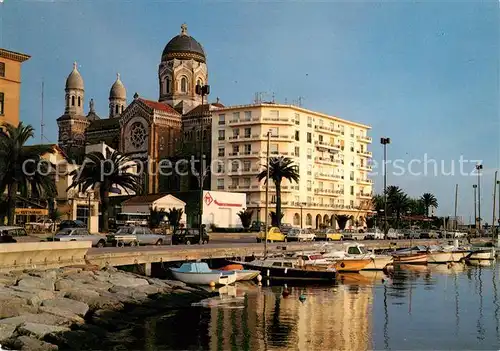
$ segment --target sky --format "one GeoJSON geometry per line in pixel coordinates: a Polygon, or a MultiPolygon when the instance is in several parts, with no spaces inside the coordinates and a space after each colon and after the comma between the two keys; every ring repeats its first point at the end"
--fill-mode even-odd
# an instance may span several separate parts
{"type": "Polygon", "coordinates": [[[500,164],[500,105],[499,80],[500,31],[498,2],[400,2],[266,1],[111,1],[4,0],[0,5],[0,47],[29,54],[33,57],[22,66],[21,120],[35,126],[40,141],[41,99],[41,81],[45,81],[44,97],[45,142],[57,142],[57,118],[64,112],[64,84],[75,60],[84,79],[86,101],[93,97],[98,115],[107,116],[108,92],[119,71],[130,101],[135,92],[149,99],[158,99],[157,71],[163,49],[170,39],[179,33],[181,23],[187,23],[189,33],[202,44],[206,52],[212,101],[218,96],[225,105],[252,103],[256,92],[266,92],[269,101],[274,93],[277,102],[290,102],[303,98],[303,107],[369,125],[373,143],[368,149],[373,151],[375,192],[381,193],[383,186],[381,167],[384,152],[379,137],[390,137],[392,143],[387,146],[388,184],[401,186],[413,198],[430,191],[438,198],[438,215],[454,215],[455,184],[459,184],[457,213],[467,221],[474,215],[473,184],[479,180],[473,171],[478,161],[484,166],[481,178],[481,214],[485,221],[491,224],[494,175],[500,164]]]}

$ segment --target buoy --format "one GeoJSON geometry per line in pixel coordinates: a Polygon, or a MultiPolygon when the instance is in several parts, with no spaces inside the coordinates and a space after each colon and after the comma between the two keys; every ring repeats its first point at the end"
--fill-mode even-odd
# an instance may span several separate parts
{"type": "Polygon", "coordinates": [[[209,284],[210,287],[215,287],[215,282],[211,281],[209,284]]]}
{"type": "Polygon", "coordinates": [[[303,302],[306,300],[306,296],[303,294],[302,293],[299,297],[299,299],[302,303],[303,302]]]}
{"type": "Polygon", "coordinates": [[[262,276],[259,274],[257,277],[257,281],[260,282],[262,281],[262,276]]]}
{"type": "Polygon", "coordinates": [[[290,294],[290,292],[286,289],[284,289],[282,293],[282,296],[285,298],[289,296],[290,294]]]}

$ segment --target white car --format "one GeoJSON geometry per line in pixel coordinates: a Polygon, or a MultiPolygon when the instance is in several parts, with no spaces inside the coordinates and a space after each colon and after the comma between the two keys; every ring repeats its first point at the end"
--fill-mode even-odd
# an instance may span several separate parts
{"type": "Polygon", "coordinates": [[[316,236],[312,231],[308,229],[292,228],[288,231],[287,236],[287,241],[314,241],[316,236]]]}

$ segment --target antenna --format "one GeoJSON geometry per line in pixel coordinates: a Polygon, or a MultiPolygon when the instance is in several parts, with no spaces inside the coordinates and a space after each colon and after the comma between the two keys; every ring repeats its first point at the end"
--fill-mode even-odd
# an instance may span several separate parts
{"type": "Polygon", "coordinates": [[[273,91],[272,96],[272,102],[275,103],[275,94],[273,91]]]}
{"type": "Polygon", "coordinates": [[[304,97],[300,96],[298,98],[298,106],[301,107],[302,107],[302,102],[303,104],[304,97]]]}
{"type": "Polygon", "coordinates": [[[40,143],[43,144],[44,134],[44,81],[42,77],[41,90],[41,123],[40,125],[41,129],[40,139],[40,143]]]}

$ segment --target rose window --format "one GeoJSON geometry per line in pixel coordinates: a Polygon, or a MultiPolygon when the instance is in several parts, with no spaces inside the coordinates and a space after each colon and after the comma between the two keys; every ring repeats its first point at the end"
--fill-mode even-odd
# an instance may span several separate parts
{"type": "Polygon", "coordinates": [[[145,143],[147,135],[146,130],[143,125],[143,124],[139,122],[135,122],[131,127],[130,132],[130,137],[132,145],[136,148],[142,147],[141,146],[145,143]]]}

